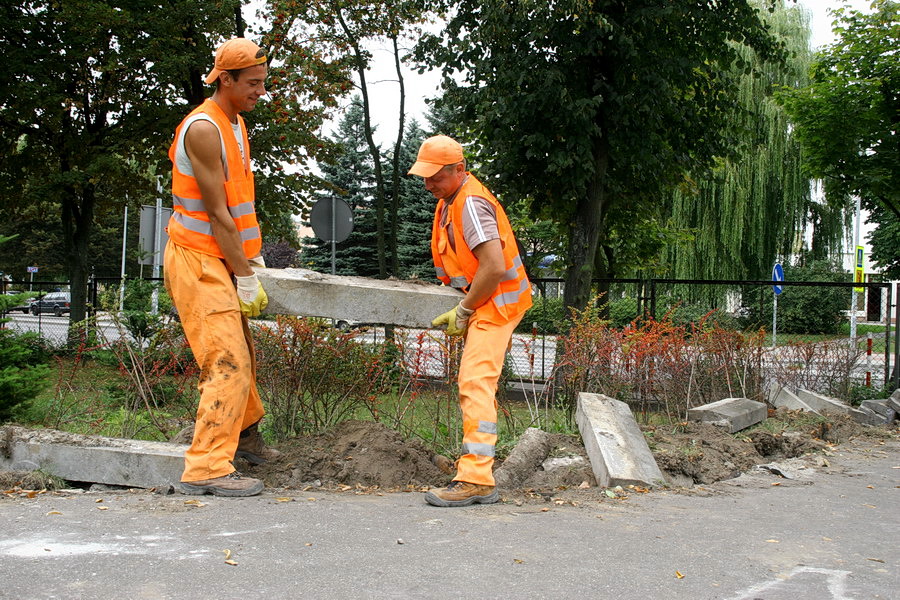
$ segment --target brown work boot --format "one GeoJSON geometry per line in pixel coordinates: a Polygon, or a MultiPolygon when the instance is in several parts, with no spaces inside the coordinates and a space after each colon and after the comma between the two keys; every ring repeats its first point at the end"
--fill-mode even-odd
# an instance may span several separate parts
{"type": "Polygon", "coordinates": [[[440,471],[448,475],[455,475],[456,471],[456,463],[447,457],[439,454],[432,455],[431,461],[440,471]]]}
{"type": "Polygon", "coordinates": [[[235,454],[235,458],[242,458],[255,465],[263,464],[269,461],[278,459],[282,456],[281,452],[266,445],[259,430],[258,421],[240,433],[239,443],[235,454]]]}
{"type": "Polygon", "coordinates": [[[197,495],[210,494],[220,496],[241,497],[257,495],[263,490],[264,485],[260,480],[243,476],[236,471],[225,476],[212,479],[189,482],[181,482],[180,486],[183,493],[189,495],[197,495]]]}
{"type": "Polygon", "coordinates": [[[499,494],[495,486],[480,485],[459,481],[454,481],[446,488],[438,488],[432,489],[425,494],[425,501],[432,505],[442,507],[456,507],[467,506],[475,503],[488,504],[498,502],[499,494]]]}

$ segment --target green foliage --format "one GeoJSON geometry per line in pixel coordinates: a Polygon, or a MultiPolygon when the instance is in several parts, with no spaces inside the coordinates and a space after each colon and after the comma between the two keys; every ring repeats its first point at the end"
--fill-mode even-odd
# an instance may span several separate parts
{"type": "MultiPolygon", "coordinates": [[[[778,299],[777,329],[779,334],[837,334],[844,320],[844,313],[850,308],[850,287],[783,286],[783,292],[778,299]]],[[[850,274],[843,271],[837,262],[823,261],[813,261],[808,264],[784,265],[785,281],[832,282],[846,282],[850,280],[850,274]]],[[[772,288],[764,287],[751,290],[743,299],[747,314],[740,320],[743,327],[772,327],[772,288]]]]}
{"type": "Polygon", "coordinates": [[[18,334],[6,329],[0,329],[0,381],[0,423],[9,418],[16,407],[22,407],[36,396],[47,383],[49,372],[46,353],[42,349],[38,336],[34,333],[18,334]]]}
{"type": "Polygon", "coordinates": [[[438,1],[436,9],[451,9],[448,26],[438,34],[424,37],[416,53],[431,65],[444,68],[446,92],[442,101],[450,106],[471,155],[483,164],[485,183],[508,201],[530,197],[535,214],[552,217],[568,229],[566,305],[582,307],[589,300],[591,276],[616,276],[615,243],[633,233],[633,224],[656,218],[657,225],[646,230],[653,233],[666,226],[659,211],[665,189],[682,181],[686,172],[698,173],[711,166],[714,158],[731,155],[735,150],[729,124],[739,107],[734,67],[751,69],[737,48],[742,43],[754,49],[763,61],[782,57],[779,46],[748,2],[617,0],[599,3],[586,0],[512,3],[501,0],[438,1]]]}
{"type": "Polygon", "coordinates": [[[515,332],[531,334],[535,326],[538,335],[549,334],[556,334],[565,330],[567,322],[567,312],[563,303],[563,299],[559,297],[553,298],[548,298],[541,296],[533,297],[533,304],[517,327],[515,332]]]}
{"type": "Polygon", "coordinates": [[[870,13],[841,8],[835,11],[837,41],[823,50],[812,67],[810,84],[798,90],[784,90],[781,99],[795,126],[805,154],[804,162],[809,175],[823,179],[829,204],[844,207],[850,195],[858,195],[879,226],[871,238],[874,250],[871,259],[891,277],[900,276],[900,238],[897,234],[900,220],[900,148],[897,139],[900,92],[900,65],[896,53],[900,40],[900,4],[894,0],[873,0],[870,13]]]}

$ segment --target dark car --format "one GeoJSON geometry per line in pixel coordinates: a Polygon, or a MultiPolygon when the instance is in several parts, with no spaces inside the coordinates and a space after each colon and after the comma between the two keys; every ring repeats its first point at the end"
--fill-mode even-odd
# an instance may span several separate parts
{"type": "Polygon", "coordinates": [[[70,296],[69,292],[52,292],[38,298],[31,303],[30,310],[33,315],[37,315],[41,313],[53,313],[56,317],[70,312],[70,296]]]}
{"type": "MultiPolygon", "coordinates": [[[[19,304],[10,307],[6,309],[6,312],[20,311],[27,314],[30,310],[33,298],[27,298],[22,300],[19,304]]],[[[15,291],[7,291],[5,295],[16,296],[23,295],[25,292],[15,291]]]]}

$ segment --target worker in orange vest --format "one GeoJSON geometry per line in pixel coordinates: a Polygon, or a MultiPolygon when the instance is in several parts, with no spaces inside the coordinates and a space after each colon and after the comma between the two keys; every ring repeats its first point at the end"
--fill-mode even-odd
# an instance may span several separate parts
{"type": "Polygon", "coordinates": [[[504,360],[514,329],[532,303],[530,286],[512,229],[503,208],[489,190],[467,170],[461,144],[446,136],[440,135],[424,140],[409,174],[423,176],[425,188],[438,200],[433,224],[431,245],[437,276],[441,281],[462,291],[465,295],[457,306],[432,321],[435,327],[446,326],[446,334],[453,336],[464,336],[464,347],[459,368],[458,383],[463,422],[463,440],[462,455],[456,463],[456,474],[449,487],[429,490],[424,499],[434,506],[451,507],[493,503],[499,499],[492,473],[497,435],[497,405],[495,395],[504,360]]]}
{"type": "Polygon", "coordinates": [[[186,452],[181,484],[183,493],[229,496],[250,496],[262,492],[263,482],[237,473],[232,462],[237,455],[257,465],[280,456],[279,452],[264,445],[258,426],[264,412],[256,385],[256,364],[248,317],[259,315],[269,301],[251,265],[265,267],[260,251],[262,242],[255,211],[254,185],[246,126],[239,113],[252,110],[266,92],[267,58],[260,46],[244,38],[234,38],[221,45],[216,52],[214,67],[204,81],[217,84],[213,95],[190,113],[178,126],[169,156],[173,164],[172,178],[173,212],[167,228],[169,239],[164,256],[165,284],[177,310],[187,339],[200,368],[200,398],[192,443],[186,452]]]}

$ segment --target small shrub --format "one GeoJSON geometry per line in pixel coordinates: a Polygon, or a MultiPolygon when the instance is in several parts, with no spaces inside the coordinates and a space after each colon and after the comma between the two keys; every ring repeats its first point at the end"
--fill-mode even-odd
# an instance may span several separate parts
{"type": "Polygon", "coordinates": [[[536,325],[538,334],[555,334],[565,330],[567,324],[566,313],[562,298],[547,298],[540,296],[533,298],[533,304],[517,327],[515,332],[522,333],[531,333],[536,325]]]}
{"type": "Polygon", "coordinates": [[[17,334],[7,329],[0,329],[0,366],[0,402],[0,422],[9,419],[14,409],[21,408],[36,396],[46,386],[50,372],[47,362],[47,357],[39,337],[33,333],[17,334]]]}

